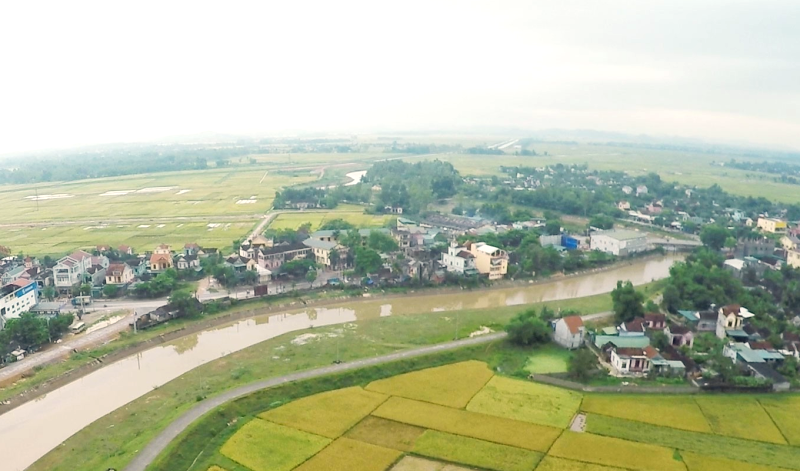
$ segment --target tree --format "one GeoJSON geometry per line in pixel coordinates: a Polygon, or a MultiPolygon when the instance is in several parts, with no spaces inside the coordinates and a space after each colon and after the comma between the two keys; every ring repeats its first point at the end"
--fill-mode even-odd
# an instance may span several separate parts
{"type": "Polygon", "coordinates": [[[663,309],[673,313],[678,311],[681,300],[679,291],[674,285],[670,284],[664,288],[662,295],[662,301],[661,305],[663,309]]]}
{"type": "Polygon", "coordinates": [[[644,310],[643,306],[644,296],[642,293],[636,291],[633,285],[630,281],[622,282],[621,280],[617,282],[617,287],[611,292],[613,308],[617,321],[621,323],[630,321],[636,317],[644,317],[644,310]]]}
{"type": "Polygon", "coordinates": [[[332,249],[329,257],[332,269],[336,269],[338,267],[341,261],[341,256],[340,252],[336,249],[332,249]]]}
{"type": "Polygon", "coordinates": [[[169,298],[169,304],[180,311],[183,315],[188,316],[194,315],[199,313],[197,306],[198,303],[194,296],[194,293],[188,289],[181,289],[173,292],[169,298]]]}
{"type": "Polygon", "coordinates": [[[68,331],[70,326],[73,322],[74,318],[72,314],[63,314],[52,317],[47,324],[49,331],[49,337],[52,342],[60,338],[68,331]]]}
{"type": "Polygon", "coordinates": [[[91,294],[92,289],[92,285],[88,283],[85,283],[80,285],[79,292],[81,296],[87,296],[91,294]]]}
{"type": "Polygon", "coordinates": [[[701,231],[700,237],[703,244],[714,250],[721,250],[725,245],[726,241],[731,235],[727,228],[714,224],[710,224],[703,227],[701,231]]]}
{"type": "Polygon", "coordinates": [[[109,298],[112,298],[116,296],[118,291],[118,287],[115,285],[111,284],[107,284],[103,287],[102,291],[103,295],[109,298]]]}
{"type": "Polygon", "coordinates": [[[320,226],[318,230],[329,230],[348,231],[356,228],[352,223],[351,223],[339,218],[327,221],[320,226]]]}
{"type": "Polygon", "coordinates": [[[669,345],[669,340],[666,334],[662,331],[656,331],[652,333],[651,341],[653,346],[659,350],[663,350],[665,348],[669,345]]]}
{"type": "Polygon", "coordinates": [[[382,261],[379,254],[373,249],[359,247],[355,249],[354,267],[357,274],[364,275],[377,272],[382,267],[382,261]]]}
{"type": "Polygon", "coordinates": [[[559,235],[561,232],[561,222],[558,218],[554,220],[547,220],[545,227],[545,231],[547,235],[559,235]]]}
{"type": "Polygon", "coordinates": [[[593,352],[587,348],[582,348],[575,351],[569,361],[567,370],[570,377],[580,381],[586,381],[597,368],[597,358],[593,352]]]}
{"type": "Polygon", "coordinates": [[[20,344],[23,348],[28,350],[37,348],[47,342],[48,338],[48,328],[45,320],[35,316],[33,313],[26,312],[16,319],[10,319],[6,324],[6,328],[9,332],[12,339],[20,344]]]}
{"type": "Polygon", "coordinates": [[[55,288],[52,286],[47,286],[43,289],[42,294],[42,296],[49,301],[51,301],[55,298],[57,293],[56,292],[55,288]]]}
{"type": "Polygon", "coordinates": [[[251,270],[247,270],[243,273],[242,277],[242,281],[247,284],[251,285],[255,285],[258,283],[259,277],[256,271],[251,270]]]}
{"type": "Polygon", "coordinates": [[[530,346],[547,342],[550,340],[551,330],[545,321],[536,316],[535,310],[530,310],[519,314],[512,319],[506,326],[506,332],[508,332],[509,341],[517,345],[524,346],[530,346]]]}
{"type": "Polygon", "coordinates": [[[306,275],[306,279],[312,286],[313,288],[313,283],[317,278],[317,272],[314,270],[309,270],[306,275]]]}
{"type": "Polygon", "coordinates": [[[367,242],[368,247],[379,252],[387,253],[396,251],[399,248],[397,242],[390,236],[378,231],[371,231],[368,237],[367,242]]]}

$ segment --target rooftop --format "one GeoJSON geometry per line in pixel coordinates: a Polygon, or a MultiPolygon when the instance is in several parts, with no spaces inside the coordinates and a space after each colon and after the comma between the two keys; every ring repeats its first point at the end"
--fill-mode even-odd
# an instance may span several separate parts
{"type": "Polygon", "coordinates": [[[595,345],[598,347],[602,347],[609,343],[619,348],[644,348],[650,344],[650,339],[645,336],[614,336],[596,335],[594,341],[595,345]]]}
{"type": "Polygon", "coordinates": [[[329,242],[320,240],[318,239],[310,238],[303,241],[303,243],[305,246],[317,249],[330,250],[336,248],[338,244],[334,242],[329,242]]]}
{"type": "Polygon", "coordinates": [[[632,240],[646,237],[646,234],[639,232],[632,231],[628,230],[610,230],[596,233],[594,235],[604,235],[610,237],[619,241],[632,240]]]}
{"type": "Polygon", "coordinates": [[[583,322],[581,316],[568,316],[561,319],[566,323],[569,330],[572,334],[578,334],[583,326],[583,322]]]}

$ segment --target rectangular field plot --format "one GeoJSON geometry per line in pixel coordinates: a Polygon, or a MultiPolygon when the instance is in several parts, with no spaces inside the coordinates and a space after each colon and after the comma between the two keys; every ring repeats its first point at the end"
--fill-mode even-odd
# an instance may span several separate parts
{"type": "Polygon", "coordinates": [[[421,436],[425,429],[402,423],[384,419],[377,417],[370,416],[363,420],[345,434],[346,437],[384,447],[404,451],[410,451],[413,447],[417,439],[421,436]]]}
{"type": "Polygon", "coordinates": [[[346,438],[339,438],[319,453],[298,467],[296,471],[384,471],[401,456],[401,452],[346,438]]]}
{"type": "Polygon", "coordinates": [[[759,401],[770,416],[790,445],[800,446],[800,397],[783,395],[766,398],[763,398],[759,401]]]}
{"type": "Polygon", "coordinates": [[[538,451],[546,451],[559,435],[561,430],[545,426],[440,406],[396,397],[392,397],[373,412],[374,416],[422,427],[470,437],[520,448],[538,451]]]}
{"type": "Polygon", "coordinates": [[[420,438],[414,448],[413,452],[420,455],[487,469],[499,471],[530,471],[535,467],[543,455],[540,453],[513,447],[435,431],[427,431],[420,438]]]}
{"type": "Polygon", "coordinates": [[[226,470],[218,466],[212,466],[206,471],[226,471],[226,470]]]}
{"type": "Polygon", "coordinates": [[[727,459],[710,457],[686,452],[680,453],[689,471],[781,471],[782,468],[778,468],[770,466],[765,466],[741,462],[727,459]]]}
{"type": "Polygon", "coordinates": [[[476,361],[468,361],[459,363],[408,373],[370,383],[366,388],[367,390],[458,408],[464,408],[473,396],[489,381],[493,374],[485,363],[476,361]]]}
{"type": "Polygon", "coordinates": [[[290,471],[324,448],[330,443],[329,439],[272,423],[256,418],[247,423],[228,440],[222,447],[220,451],[223,455],[240,464],[249,468],[254,471],[290,471]]]}
{"type": "Polygon", "coordinates": [[[605,466],[591,463],[587,463],[564,459],[550,456],[546,456],[535,470],[538,471],[627,471],[622,468],[605,466]]]}
{"type": "Polygon", "coordinates": [[[326,392],[303,398],[259,415],[263,419],[329,438],[337,438],[366,416],[387,399],[385,395],[364,390],[359,387],[352,387],[343,389],[326,392]]]}
{"type": "Polygon", "coordinates": [[[529,358],[524,369],[530,373],[535,374],[541,374],[560,373],[567,372],[567,368],[569,360],[572,354],[567,350],[553,346],[543,346],[536,349],[529,358]]]}
{"type": "Polygon", "coordinates": [[[590,414],[587,418],[587,431],[596,434],[644,443],[656,443],[662,446],[713,457],[724,458],[750,463],[796,470],[800,470],[799,449],[785,445],[779,445],[711,434],[686,431],[616,418],[590,414]]]}
{"type": "Polygon", "coordinates": [[[307,223],[311,224],[311,230],[316,230],[323,224],[328,221],[336,219],[341,219],[350,223],[360,228],[383,227],[391,218],[390,216],[382,215],[363,214],[363,210],[349,211],[343,211],[335,209],[330,211],[320,212],[314,211],[298,213],[287,213],[278,215],[270,224],[268,228],[275,229],[297,229],[302,225],[307,223]]]}
{"type": "Polygon", "coordinates": [[[707,419],[714,433],[751,440],[756,440],[786,445],[786,441],[767,413],[756,399],[749,397],[716,395],[709,397],[698,397],[696,400],[707,419]]]}
{"type": "Polygon", "coordinates": [[[494,376],[483,389],[476,394],[467,406],[466,410],[497,416],[561,428],[566,428],[581,404],[581,394],[568,390],[526,381],[494,376]]]}
{"type": "Polygon", "coordinates": [[[583,433],[575,433],[566,430],[549,451],[549,455],[563,458],[609,466],[618,466],[628,469],[646,471],[685,471],[684,465],[673,457],[673,450],[654,445],[630,442],[624,440],[583,433]]]}
{"type": "Polygon", "coordinates": [[[700,408],[692,397],[676,396],[620,395],[600,395],[586,394],[581,405],[581,410],[588,412],[644,422],[657,425],[693,431],[711,433],[712,431],[700,408]]]}
{"type": "Polygon", "coordinates": [[[474,468],[467,468],[448,463],[431,460],[409,455],[404,457],[396,464],[392,467],[390,471],[474,471],[474,468]]]}

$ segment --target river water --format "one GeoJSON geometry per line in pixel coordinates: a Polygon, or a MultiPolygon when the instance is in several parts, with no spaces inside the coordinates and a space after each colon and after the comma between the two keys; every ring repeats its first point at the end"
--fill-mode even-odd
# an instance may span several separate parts
{"type": "Polygon", "coordinates": [[[164,345],[153,348],[109,365],[33,401],[0,415],[0,460],[2,471],[21,471],[72,435],[99,418],[200,365],[274,337],[313,326],[322,326],[393,315],[409,315],[433,312],[517,305],[595,295],[611,291],[619,280],[631,280],[635,285],[667,277],[669,268],[679,256],[666,256],[593,274],[534,285],[493,290],[415,296],[360,302],[347,301],[324,308],[315,308],[247,319],[185,337],[164,345]]]}

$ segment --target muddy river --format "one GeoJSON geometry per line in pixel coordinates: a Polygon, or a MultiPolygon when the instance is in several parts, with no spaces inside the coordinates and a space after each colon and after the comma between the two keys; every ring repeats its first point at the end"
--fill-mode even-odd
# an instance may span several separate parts
{"type": "Polygon", "coordinates": [[[325,308],[316,308],[248,319],[185,337],[116,362],[56,390],[43,397],[0,415],[0,453],[3,471],[21,471],[76,432],[101,417],[192,369],[233,352],[280,335],[314,326],[330,325],[383,316],[420,314],[443,311],[516,305],[594,295],[611,291],[620,279],[639,284],[667,277],[670,265],[679,257],[665,256],[599,273],[540,284],[496,290],[413,296],[362,302],[345,302],[325,308]]]}

